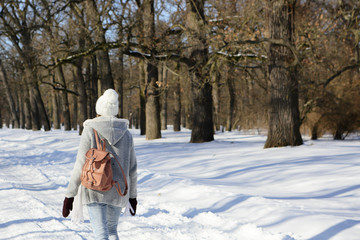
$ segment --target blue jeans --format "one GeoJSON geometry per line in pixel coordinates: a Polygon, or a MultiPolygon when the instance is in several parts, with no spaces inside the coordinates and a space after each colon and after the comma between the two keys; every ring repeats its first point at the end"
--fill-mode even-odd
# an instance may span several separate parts
{"type": "Polygon", "coordinates": [[[102,203],[91,203],[86,206],[88,206],[88,210],[90,221],[96,240],[118,240],[119,238],[117,234],[117,227],[121,209],[122,208],[102,203]]]}

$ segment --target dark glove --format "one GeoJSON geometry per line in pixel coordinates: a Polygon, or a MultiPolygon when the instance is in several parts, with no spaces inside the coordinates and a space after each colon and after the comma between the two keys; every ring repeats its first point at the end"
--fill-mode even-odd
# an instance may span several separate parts
{"type": "Polygon", "coordinates": [[[68,198],[65,197],[63,204],[63,208],[62,213],[65,218],[69,215],[71,210],[72,210],[73,206],[74,197],[68,198]]]}
{"type": "Polygon", "coordinates": [[[136,212],[137,203],[137,199],[135,198],[130,198],[129,201],[131,206],[133,210],[132,212],[131,207],[129,210],[132,216],[135,216],[136,212]]]}

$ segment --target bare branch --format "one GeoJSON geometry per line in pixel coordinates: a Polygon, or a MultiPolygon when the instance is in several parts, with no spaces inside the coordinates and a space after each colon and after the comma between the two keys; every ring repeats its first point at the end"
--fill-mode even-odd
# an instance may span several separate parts
{"type": "Polygon", "coordinates": [[[68,93],[75,94],[73,95],[79,96],[79,93],[76,92],[63,87],[59,87],[56,85],[62,85],[58,83],[53,84],[55,83],[52,83],[43,81],[40,83],[49,85],[55,90],[62,91],[66,91],[68,93]]]}
{"type": "Polygon", "coordinates": [[[347,66],[343,68],[338,71],[333,75],[325,81],[324,86],[325,87],[333,80],[337,77],[341,75],[344,72],[348,70],[355,69],[355,68],[359,68],[360,66],[359,62],[358,64],[354,64],[354,65],[347,66]]]}

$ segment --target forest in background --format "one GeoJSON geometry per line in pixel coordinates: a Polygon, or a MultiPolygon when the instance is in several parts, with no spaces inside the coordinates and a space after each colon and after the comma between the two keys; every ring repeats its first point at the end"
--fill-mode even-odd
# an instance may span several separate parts
{"type": "Polygon", "coordinates": [[[302,144],[301,133],[311,135],[312,139],[316,139],[326,132],[333,134],[334,139],[344,139],[350,133],[360,129],[360,4],[357,0],[222,0],[121,0],[117,1],[95,0],[2,0],[0,4],[0,82],[0,122],[12,127],[36,130],[58,129],[62,125],[65,130],[78,129],[81,134],[83,120],[95,117],[95,101],[107,88],[114,88],[119,94],[119,117],[129,119],[131,127],[139,128],[147,139],[161,138],[161,130],[172,124],[175,131],[180,131],[181,126],[192,130],[191,142],[204,142],[213,140],[214,130],[251,129],[268,129],[268,139],[264,147],[293,146],[302,144]]]}

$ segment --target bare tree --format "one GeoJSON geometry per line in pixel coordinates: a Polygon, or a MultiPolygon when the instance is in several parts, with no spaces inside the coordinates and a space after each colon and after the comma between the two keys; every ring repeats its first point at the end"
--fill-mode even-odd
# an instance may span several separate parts
{"type": "Polygon", "coordinates": [[[174,99],[173,118],[173,125],[174,131],[180,131],[181,129],[181,111],[182,107],[181,102],[181,92],[180,73],[180,63],[178,62],[176,63],[175,72],[175,77],[174,75],[175,80],[175,84],[173,94],[174,99]]]}
{"type": "Polygon", "coordinates": [[[9,85],[9,81],[7,75],[4,65],[1,59],[0,60],[0,74],[2,83],[5,90],[6,96],[10,109],[11,116],[14,123],[14,126],[12,127],[19,128],[20,126],[20,122],[18,112],[16,109],[16,104],[9,85]]]}
{"type": "MultiPolygon", "coordinates": [[[[103,19],[101,19],[102,16],[95,0],[86,0],[85,5],[87,12],[87,16],[90,20],[91,27],[93,30],[93,35],[95,44],[106,44],[106,36],[105,38],[106,33],[105,29],[103,25],[103,19]]],[[[105,49],[99,49],[96,53],[98,63],[101,86],[101,93],[103,93],[106,89],[110,88],[114,89],[114,82],[112,74],[110,60],[108,51],[105,49]]],[[[104,10],[107,6],[103,6],[102,13],[104,10]]]]}
{"type": "MultiPolygon", "coordinates": [[[[265,148],[286,146],[297,146],[303,143],[299,128],[300,128],[300,119],[298,105],[298,81],[296,77],[296,58],[291,50],[287,46],[271,43],[269,47],[269,76],[271,84],[270,89],[270,106],[269,127],[267,140],[265,144],[265,148]]],[[[267,6],[269,18],[268,23],[269,25],[270,39],[281,40],[291,46],[294,44],[294,36],[295,6],[296,0],[274,0],[276,1],[267,0],[267,6]]]]}
{"type": "Polygon", "coordinates": [[[42,123],[46,131],[50,130],[50,124],[41,95],[38,83],[39,79],[38,75],[36,51],[33,47],[33,37],[35,33],[39,28],[39,24],[41,27],[42,22],[38,20],[36,14],[34,14],[36,3],[28,1],[24,3],[21,1],[15,1],[12,3],[8,3],[0,2],[0,5],[2,9],[2,14],[0,14],[0,19],[5,35],[13,45],[17,51],[23,63],[27,83],[29,87],[30,103],[31,107],[32,125],[33,130],[40,130],[42,123]]]}
{"type": "Polygon", "coordinates": [[[212,141],[214,139],[212,103],[212,87],[209,80],[209,68],[207,64],[208,60],[207,30],[207,26],[205,18],[204,6],[205,0],[186,0],[186,12],[187,10],[186,19],[187,35],[189,46],[189,58],[193,64],[189,68],[192,87],[193,109],[193,118],[191,140],[189,142],[196,143],[212,141]]]}
{"type": "Polygon", "coordinates": [[[146,139],[150,140],[153,139],[161,138],[161,132],[160,109],[160,95],[158,83],[158,61],[156,58],[156,50],[154,41],[155,37],[155,21],[154,0],[144,0],[143,2],[137,1],[142,13],[142,18],[143,30],[142,28],[144,46],[150,53],[150,57],[147,61],[146,72],[146,78],[145,97],[146,105],[145,109],[146,113],[146,139]]]}

